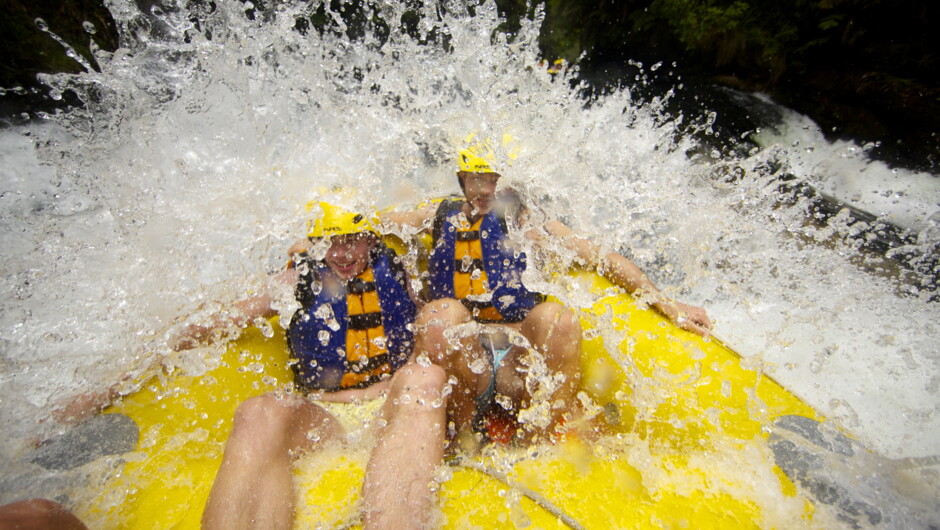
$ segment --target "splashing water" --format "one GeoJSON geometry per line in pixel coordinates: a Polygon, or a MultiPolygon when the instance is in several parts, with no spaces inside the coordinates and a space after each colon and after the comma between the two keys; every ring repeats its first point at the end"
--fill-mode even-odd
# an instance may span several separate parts
{"type": "MultiPolygon", "coordinates": [[[[260,7],[228,1],[140,10],[133,2],[115,1],[109,6],[120,30],[121,46],[114,54],[95,49],[100,72],[44,77],[56,93],[73,90],[86,105],[3,134],[2,248],[7,249],[2,272],[0,415],[8,433],[1,458],[11,462],[31,438],[56,428],[37,424],[62,396],[103,387],[165,352],[171,324],[204,306],[231,302],[262,286],[267,275],[282,265],[289,243],[304,233],[304,206],[319,189],[337,186],[367,191],[377,207],[410,205],[427,196],[458,192],[453,164],[455,142],[474,131],[490,136],[513,135],[518,155],[505,163],[504,180],[603,246],[629,255],[672,297],[706,307],[718,322],[717,331],[743,354],[765,362],[772,377],[889,457],[922,457],[940,453],[938,313],[930,270],[904,267],[860,248],[858,224],[846,214],[815,221],[810,201],[787,190],[793,176],[837,196],[819,163],[805,176],[800,160],[765,137],[766,148],[718,160],[689,130],[709,135],[714,116],[669,115],[662,97],[640,103],[628,87],[585,100],[575,69],[552,76],[538,62],[539,11],[512,36],[502,34],[495,4],[426,3],[421,7],[367,1],[363,9],[377,22],[355,25],[321,5],[260,7]],[[320,32],[309,21],[326,20],[326,31],[320,32]]],[[[900,254],[929,257],[940,242],[937,176],[925,176],[915,203],[898,193],[889,198],[909,207],[874,213],[909,230],[900,254]]],[[[565,291],[532,272],[525,281],[577,308],[590,305],[583,293],[565,291]]]]}

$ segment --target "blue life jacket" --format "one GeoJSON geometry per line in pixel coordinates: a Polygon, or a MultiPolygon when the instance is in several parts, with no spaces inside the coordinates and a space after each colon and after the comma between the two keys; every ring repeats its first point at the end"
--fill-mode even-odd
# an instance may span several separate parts
{"type": "MultiPolygon", "coordinates": [[[[502,316],[504,322],[518,322],[524,319],[533,308],[545,299],[541,294],[527,290],[522,282],[522,274],[528,265],[525,253],[512,251],[506,244],[507,230],[505,219],[493,210],[484,216],[481,223],[479,236],[483,255],[483,269],[486,273],[492,297],[490,303],[502,316]]],[[[429,293],[432,300],[455,297],[454,278],[455,272],[461,265],[455,262],[455,253],[458,224],[455,218],[461,211],[464,199],[444,199],[435,213],[432,236],[433,244],[428,264],[430,280],[429,293]]],[[[471,311],[484,305],[480,302],[460,300],[471,311]]]]}
{"type": "MultiPolygon", "coordinates": [[[[368,373],[386,361],[390,366],[389,375],[405,364],[412,352],[414,341],[413,331],[409,329],[416,317],[416,307],[408,293],[406,275],[402,266],[396,262],[394,252],[381,244],[370,254],[370,265],[374,278],[374,285],[361,283],[356,287],[357,278],[344,283],[321,261],[316,261],[304,256],[299,267],[303,272],[295,290],[295,296],[302,307],[295,313],[288,330],[288,341],[291,353],[297,362],[293,366],[297,383],[305,390],[337,390],[344,388],[342,381],[347,373],[368,373]],[[381,324],[384,328],[387,354],[371,358],[366,365],[352,364],[347,361],[346,344],[350,321],[347,308],[347,289],[373,289],[377,291],[381,313],[381,324]],[[331,293],[326,284],[340,286],[331,293]]],[[[362,388],[379,381],[382,377],[372,377],[350,388],[362,388]]]]}

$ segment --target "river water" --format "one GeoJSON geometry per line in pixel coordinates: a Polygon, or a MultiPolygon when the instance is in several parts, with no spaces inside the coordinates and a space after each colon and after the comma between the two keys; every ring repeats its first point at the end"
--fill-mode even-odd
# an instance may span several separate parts
{"type": "MultiPolygon", "coordinates": [[[[313,15],[317,6],[257,8],[225,0],[196,7],[148,7],[120,0],[109,3],[121,34],[121,46],[114,54],[97,51],[102,72],[47,77],[54,91],[74,90],[86,106],[0,131],[2,287],[0,318],[0,414],[5,433],[0,456],[10,470],[34,440],[65,429],[45,419],[61,397],[104,387],[164,352],[172,326],[204,305],[230,302],[259,287],[285,260],[285,250],[304,230],[303,207],[320,190],[336,186],[367,190],[378,208],[410,204],[425,196],[455,193],[454,145],[471,131],[497,139],[510,134],[513,156],[505,161],[504,179],[594,241],[630,255],[670,296],[708,308],[720,337],[887,462],[904,462],[929,489],[940,483],[935,458],[940,452],[940,317],[929,259],[940,242],[940,177],[888,166],[868,158],[865,145],[827,141],[812,122],[757,95],[733,94],[743,107],[765,121],[734,154],[721,153],[708,142],[720,133],[713,114],[667,113],[669,93],[640,100],[634,90],[652,77],[672,75],[668,65],[645,65],[618,90],[585,100],[573,70],[552,76],[538,63],[538,20],[527,21],[512,40],[497,31],[496,6],[443,2],[414,9],[367,2],[376,18],[409,21],[409,35],[394,24],[347,28],[338,13],[324,12],[335,31],[320,32],[296,21],[313,15]]],[[[55,476],[3,481],[0,502],[31,495],[54,495],[55,476]]],[[[672,92],[687,90],[676,75],[672,92]]]]}

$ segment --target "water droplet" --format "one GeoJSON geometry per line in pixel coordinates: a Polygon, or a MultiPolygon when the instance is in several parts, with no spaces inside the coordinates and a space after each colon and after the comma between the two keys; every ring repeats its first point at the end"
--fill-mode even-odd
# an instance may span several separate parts
{"type": "Polygon", "coordinates": [[[256,322],[255,325],[260,331],[264,337],[268,338],[272,338],[274,335],[274,331],[273,327],[270,322],[262,318],[260,323],[256,322]]]}
{"type": "Polygon", "coordinates": [[[730,397],[732,392],[732,386],[730,381],[724,380],[721,385],[721,392],[722,396],[726,397],[730,397]]]}
{"type": "Polygon", "coordinates": [[[468,366],[473,373],[478,374],[482,374],[489,366],[488,360],[478,357],[470,362],[468,366]]]}

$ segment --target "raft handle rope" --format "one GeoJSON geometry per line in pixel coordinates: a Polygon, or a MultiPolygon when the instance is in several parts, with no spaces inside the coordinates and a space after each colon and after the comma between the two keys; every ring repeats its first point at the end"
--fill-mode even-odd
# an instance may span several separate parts
{"type": "Polygon", "coordinates": [[[518,491],[557,518],[563,523],[573,530],[584,530],[584,527],[576,520],[541,494],[511,479],[505,474],[489,468],[477,462],[464,458],[458,457],[449,461],[450,465],[455,466],[461,466],[475,470],[499,481],[509,487],[518,491]]]}

